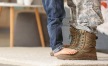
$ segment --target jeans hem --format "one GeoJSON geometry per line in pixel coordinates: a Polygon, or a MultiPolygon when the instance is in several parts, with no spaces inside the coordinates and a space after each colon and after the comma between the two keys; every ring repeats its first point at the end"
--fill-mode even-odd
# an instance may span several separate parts
{"type": "Polygon", "coordinates": [[[52,51],[54,52],[52,53],[56,53],[63,49],[63,45],[61,45],[52,51]]]}

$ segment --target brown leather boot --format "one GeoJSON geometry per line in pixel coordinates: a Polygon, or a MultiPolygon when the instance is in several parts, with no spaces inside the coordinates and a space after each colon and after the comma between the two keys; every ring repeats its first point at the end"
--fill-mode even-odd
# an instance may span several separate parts
{"type": "Polygon", "coordinates": [[[77,29],[72,26],[70,26],[70,34],[71,38],[70,47],[69,48],[73,49],[77,47],[79,43],[80,37],[78,29],[77,29]]]}
{"type": "Polygon", "coordinates": [[[58,59],[67,60],[97,60],[96,50],[95,45],[96,47],[96,35],[92,33],[90,33],[84,30],[79,30],[80,34],[80,39],[78,47],[74,49],[78,50],[78,53],[77,53],[73,55],[58,55],[57,57],[58,59]]]}

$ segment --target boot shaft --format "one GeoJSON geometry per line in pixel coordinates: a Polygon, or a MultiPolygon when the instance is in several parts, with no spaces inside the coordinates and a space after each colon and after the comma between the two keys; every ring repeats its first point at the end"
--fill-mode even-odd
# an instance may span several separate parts
{"type": "Polygon", "coordinates": [[[72,26],[71,25],[70,30],[71,41],[70,44],[70,48],[74,49],[75,48],[78,46],[80,38],[79,31],[75,28],[72,26]]]}
{"type": "Polygon", "coordinates": [[[96,35],[92,33],[88,32],[84,30],[79,30],[80,35],[79,46],[75,49],[79,50],[83,50],[81,49],[86,50],[87,50],[91,48],[95,48],[96,44],[96,35]]]}

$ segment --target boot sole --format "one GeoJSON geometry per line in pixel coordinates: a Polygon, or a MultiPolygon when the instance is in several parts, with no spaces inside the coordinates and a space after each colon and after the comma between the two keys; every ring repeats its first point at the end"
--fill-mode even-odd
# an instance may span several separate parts
{"type": "Polygon", "coordinates": [[[97,58],[88,57],[87,59],[87,57],[79,58],[58,58],[57,56],[58,59],[63,60],[97,60],[97,58]]]}
{"type": "Polygon", "coordinates": [[[97,60],[97,56],[95,55],[93,56],[92,54],[90,57],[90,54],[83,56],[85,55],[78,57],[76,56],[75,58],[76,53],[75,55],[61,55],[55,56],[59,59],[64,60],[97,60]]]}

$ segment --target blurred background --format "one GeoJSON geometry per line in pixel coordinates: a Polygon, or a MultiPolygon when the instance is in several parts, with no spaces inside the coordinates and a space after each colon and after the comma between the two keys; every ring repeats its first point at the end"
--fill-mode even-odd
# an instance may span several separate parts
{"type": "MultiPolygon", "coordinates": [[[[33,11],[33,8],[17,8],[19,7],[15,8],[15,35],[14,39],[15,37],[14,41],[15,41],[14,43],[15,47],[34,47],[41,46],[40,41],[39,35],[36,22],[35,17],[35,15],[33,11]]],[[[2,10],[2,12],[0,12],[0,47],[9,47],[9,8],[7,7],[3,7],[2,10]]],[[[63,32],[63,37],[64,41],[63,42],[64,44],[68,44],[70,43],[69,34],[69,21],[71,18],[70,10],[66,3],[66,0],[65,3],[66,17],[63,22],[63,28],[62,26],[63,32]]],[[[100,33],[96,34],[99,36],[97,42],[97,46],[96,46],[98,50],[98,51],[107,52],[108,52],[108,36],[100,33]]],[[[41,18],[42,25],[45,39],[46,46],[49,46],[49,38],[47,30],[47,18],[45,12],[43,8],[39,8],[39,10],[41,18]]],[[[32,4],[33,5],[39,4],[42,5],[42,4],[41,0],[34,0],[32,4]]],[[[16,0],[0,0],[0,2],[3,2],[16,3],[16,0]]]]}

